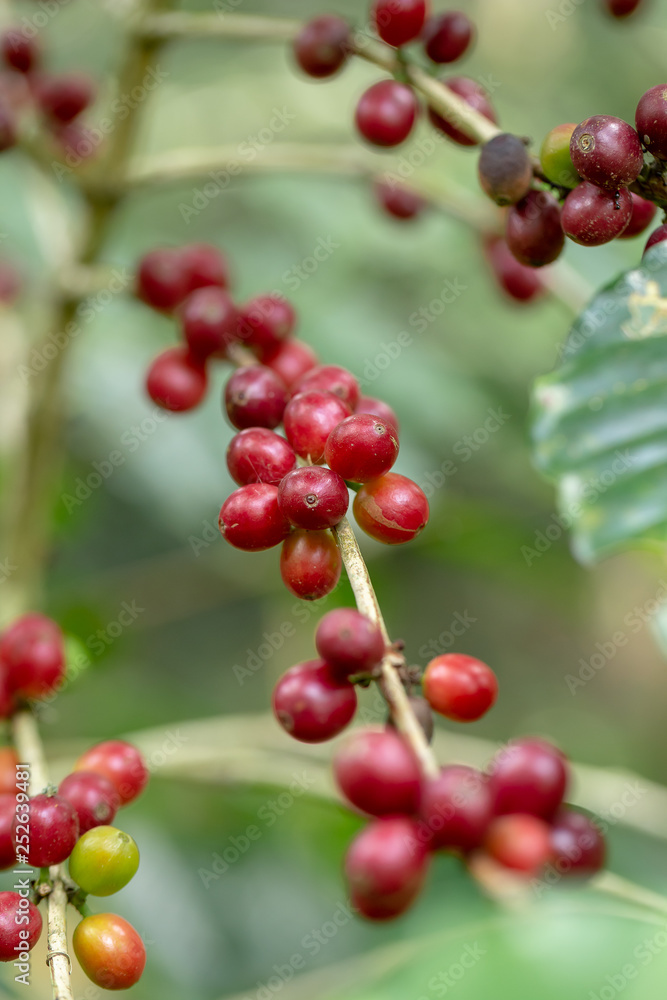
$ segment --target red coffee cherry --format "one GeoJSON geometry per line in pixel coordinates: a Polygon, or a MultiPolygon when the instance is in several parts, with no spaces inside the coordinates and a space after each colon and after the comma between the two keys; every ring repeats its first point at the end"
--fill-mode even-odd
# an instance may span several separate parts
{"type": "Polygon", "coordinates": [[[40,49],[35,39],[28,37],[19,27],[4,32],[0,41],[0,49],[3,61],[8,67],[21,73],[27,74],[34,70],[40,60],[40,49]]]}
{"type": "Polygon", "coordinates": [[[28,952],[33,948],[39,939],[42,929],[42,916],[37,907],[31,902],[25,904],[18,892],[2,891],[0,895],[0,961],[4,962],[17,961],[21,952],[28,952]]]}
{"type": "Polygon", "coordinates": [[[544,821],[532,815],[518,813],[497,818],[491,822],[484,843],[484,847],[489,856],[503,866],[526,875],[536,875],[551,858],[550,828],[544,821]]]}
{"type": "Polygon", "coordinates": [[[423,28],[427,13],[427,5],[426,0],[375,0],[371,10],[371,21],[380,38],[388,44],[395,47],[399,47],[408,43],[418,37],[423,28]]]}
{"type": "Polygon", "coordinates": [[[146,389],[149,396],[158,406],[173,412],[186,412],[198,406],[205,397],[208,386],[206,370],[201,362],[194,358],[187,347],[175,347],[165,351],[153,361],[146,377],[146,389]]]}
{"type": "Polygon", "coordinates": [[[484,244],[485,254],[491,266],[492,273],[501,289],[512,299],[517,302],[526,303],[534,300],[544,293],[545,288],[538,271],[519,262],[513,255],[504,239],[496,237],[489,237],[484,244]]]}
{"type": "Polygon", "coordinates": [[[126,805],[135,800],[146,786],[149,776],[148,768],[140,750],[128,742],[120,740],[109,740],[98,744],[86,751],[77,761],[74,768],[75,772],[90,771],[100,774],[108,779],[114,787],[120,797],[121,805],[126,805]]]}
{"type": "Polygon", "coordinates": [[[13,839],[16,852],[27,854],[28,862],[34,869],[62,863],[70,856],[79,834],[79,823],[76,811],[70,802],[58,795],[48,794],[40,794],[31,798],[26,806],[18,806],[13,825],[13,839]]]}
{"type": "Polygon", "coordinates": [[[566,806],[556,814],[551,825],[551,850],[553,863],[557,872],[563,876],[590,877],[604,868],[606,853],[605,839],[591,816],[583,812],[566,806]]]}
{"type": "Polygon", "coordinates": [[[531,189],[533,178],[532,160],[524,143],[516,136],[509,133],[500,133],[483,145],[478,164],[478,175],[482,189],[497,205],[504,206],[514,204],[526,196],[531,189]]]}
{"type": "Polygon", "coordinates": [[[417,897],[422,886],[428,869],[429,857],[426,849],[419,839],[419,828],[414,821],[405,817],[392,817],[371,822],[351,843],[345,859],[345,874],[349,887],[351,901],[361,916],[374,920],[387,920],[395,918],[407,910],[417,897]]]}
{"type": "Polygon", "coordinates": [[[211,355],[224,356],[226,350],[237,338],[238,312],[229,294],[221,287],[209,285],[196,289],[187,296],[182,305],[180,315],[183,335],[193,357],[204,363],[211,355]]]}
{"type": "Polygon", "coordinates": [[[606,115],[597,115],[586,119],[576,127],[571,137],[570,152],[574,168],[584,180],[613,191],[633,183],[643,168],[643,154],[638,134],[632,126],[621,119],[606,115]]]}
{"type": "Polygon", "coordinates": [[[247,551],[259,551],[273,547],[283,541],[289,533],[290,525],[280,509],[278,502],[278,487],[265,483],[257,483],[243,486],[231,494],[222,506],[219,517],[219,528],[223,536],[232,546],[247,551]]]}
{"type": "Polygon", "coordinates": [[[268,367],[258,364],[239,368],[228,380],[225,391],[225,405],[228,418],[231,424],[238,429],[257,427],[275,428],[282,421],[287,399],[287,391],[285,386],[277,375],[268,367]]]}
{"type": "Polygon", "coordinates": [[[347,677],[357,674],[367,673],[383,659],[385,652],[385,642],[379,627],[353,608],[340,608],[327,613],[320,622],[315,633],[315,645],[320,656],[327,661],[336,675],[347,677]]]}
{"type": "Polygon", "coordinates": [[[632,213],[630,221],[626,228],[619,236],[620,239],[629,239],[642,233],[648,228],[654,217],[657,209],[653,203],[630,191],[632,202],[632,213]]]}
{"type": "Polygon", "coordinates": [[[231,477],[241,486],[253,483],[263,482],[278,486],[284,477],[296,467],[296,455],[286,440],[270,430],[260,427],[246,428],[232,438],[227,450],[227,464],[231,477]]]}
{"type": "Polygon", "coordinates": [[[6,693],[21,699],[41,699],[52,693],[62,682],[66,669],[62,631],[54,621],[38,614],[27,614],[15,621],[0,637],[0,659],[6,670],[6,693]]]}
{"type": "Polygon", "coordinates": [[[560,208],[555,198],[546,192],[533,190],[517,204],[512,206],[508,212],[506,224],[506,240],[510,250],[518,261],[526,266],[540,267],[553,262],[560,254],[563,248],[564,242],[560,208]]]}
{"type": "Polygon", "coordinates": [[[282,580],[289,591],[302,600],[315,600],[323,597],[332,592],[338,583],[342,569],[342,558],[336,542],[329,531],[316,531],[295,530],[283,543],[280,562],[280,569],[282,580]]]}
{"type": "Polygon", "coordinates": [[[187,274],[183,264],[182,251],[172,248],[158,248],[144,255],[139,264],[137,276],[136,293],[140,299],[153,308],[160,311],[171,312],[182,302],[190,290],[187,274]]]}
{"type": "Polygon", "coordinates": [[[16,145],[18,137],[18,131],[15,113],[11,107],[0,96],[0,153],[4,152],[16,145]]]}
{"type": "Polygon", "coordinates": [[[203,243],[186,245],[178,253],[180,257],[180,264],[183,272],[187,294],[204,287],[215,286],[226,289],[230,287],[231,281],[229,263],[226,256],[215,246],[203,243]]]}
{"type": "Polygon", "coordinates": [[[568,780],[568,770],[565,758],[557,748],[543,741],[535,739],[525,739],[508,745],[499,752],[491,763],[489,781],[491,793],[493,797],[495,814],[526,813],[550,820],[563,802],[568,780]]]}
{"type": "Polygon", "coordinates": [[[341,367],[333,365],[320,365],[309,371],[299,382],[296,388],[296,392],[327,392],[339,398],[350,407],[353,412],[359,399],[359,387],[357,379],[347,370],[341,367]]]}
{"type": "Polygon", "coordinates": [[[567,195],[561,213],[562,228],[566,235],[575,242],[585,246],[597,246],[608,242],[621,235],[629,223],[632,215],[633,205],[629,191],[625,187],[615,192],[607,191],[589,182],[583,182],[567,195]]]}
{"type": "Polygon", "coordinates": [[[146,958],[145,948],[139,935],[129,923],[115,914],[103,913],[88,916],[82,919],[75,929],[73,936],[73,946],[76,957],[83,971],[94,984],[104,989],[111,990],[127,989],[137,983],[144,970],[146,958]]]}
{"type": "Polygon", "coordinates": [[[482,844],[493,815],[491,795],[486,777],[480,772],[467,766],[456,765],[443,768],[438,778],[425,782],[422,793],[420,816],[428,835],[429,849],[441,848],[469,852],[482,844]]]}
{"type": "Polygon", "coordinates": [[[345,516],[349,505],[349,496],[348,489],[343,479],[336,473],[329,469],[318,467],[303,467],[289,473],[281,482],[278,491],[278,502],[282,512],[294,526],[308,530],[322,530],[333,527],[345,516]]]}
{"type": "Polygon", "coordinates": [[[416,219],[426,207],[427,203],[421,196],[403,184],[376,181],[373,186],[374,194],[377,202],[386,213],[394,218],[403,221],[416,219]]]}
{"type": "Polygon", "coordinates": [[[318,464],[323,461],[326,442],[333,429],[351,413],[349,406],[336,396],[328,392],[298,392],[289,402],[284,411],[283,420],[286,437],[298,456],[318,464]]]}
{"type": "Polygon", "coordinates": [[[648,238],[644,251],[645,254],[651,247],[666,240],[667,240],[667,224],[663,224],[655,229],[648,238]]]}
{"type": "Polygon", "coordinates": [[[642,0],[602,0],[604,9],[613,17],[619,19],[625,18],[635,12],[639,7],[642,0]]]}
{"type": "Polygon", "coordinates": [[[96,827],[111,824],[120,805],[120,797],[115,787],[107,777],[96,772],[79,770],[68,775],[60,784],[58,794],[72,805],[76,811],[79,822],[79,834],[83,835],[89,830],[96,827]]]}
{"type": "Polygon", "coordinates": [[[473,24],[465,14],[457,11],[453,11],[433,16],[428,19],[422,33],[425,51],[430,60],[439,64],[447,64],[458,60],[467,52],[471,45],[475,33],[473,24]]]}
{"type": "Polygon", "coordinates": [[[405,84],[392,80],[383,80],[373,85],[363,94],[358,103],[355,117],[357,129],[363,138],[373,145],[385,148],[397,146],[406,140],[414,127],[419,112],[419,104],[412,88],[405,84]]]}
{"type": "Polygon", "coordinates": [[[429,517],[429,506],[425,495],[418,485],[406,477],[395,473],[389,473],[384,476],[366,483],[356,495],[353,504],[354,515],[360,527],[373,538],[386,544],[399,544],[413,540],[427,525],[429,517]]]}
{"type": "Polygon", "coordinates": [[[304,374],[315,366],[317,362],[317,356],[310,346],[297,339],[289,339],[274,350],[264,355],[262,361],[278,375],[290,391],[293,391],[295,386],[304,374]]]}
{"type": "Polygon", "coordinates": [[[334,775],[339,788],[350,803],[364,812],[377,816],[397,814],[412,814],[418,811],[421,791],[421,777],[418,764],[410,749],[399,734],[391,728],[381,731],[367,730],[353,734],[336,753],[333,761],[334,775]]]}
{"type": "Polygon", "coordinates": [[[358,483],[364,483],[388,473],[396,461],[399,450],[398,438],[392,427],[380,419],[369,414],[356,414],[340,422],[330,434],[325,447],[325,457],[327,464],[345,480],[358,483]]]}
{"type": "Polygon", "coordinates": [[[238,337],[246,344],[257,349],[263,361],[280,347],[291,335],[296,325],[296,312],[287,300],[277,295],[263,295],[256,297],[241,307],[239,314],[238,337]]]}
{"type": "Polygon", "coordinates": [[[44,77],[40,82],[37,94],[38,103],[42,111],[53,120],[60,123],[69,123],[89,106],[95,98],[95,85],[89,76],[84,73],[71,72],[44,77]]]}
{"type": "Polygon", "coordinates": [[[640,99],[636,109],[635,122],[639,138],[648,151],[654,156],[660,159],[667,159],[667,84],[655,86],[647,91],[640,99]]]}
{"type": "Polygon", "coordinates": [[[345,63],[350,50],[350,27],[342,18],[331,15],[324,15],[307,22],[294,40],[294,56],[299,67],[309,76],[320,79],[334,76],[345,63]]]}
{"type": "Polygon", "coordinates": [[[325,661],[317,659],[296,665],[286,672],[278,682],[273,693],[273,711],[282,728],[297,740],[308,743],[319,743],[330,739],[339,734],[350,722],[356,712],[357,700],[354,686],[347,681],[336,676],[325,661]]]}
{"type": "Polygon", "coordinates": [[[0,870],[12,869],[16,864],[16,851],[13,836],[13,828],[17,804],[15,792],[11,793],[0,793],[0,870]]]}
{"type": "Polygon", "coordinates": [[[470,656],[451,653],[436,657],[427,665],[423,679],[424,695],[433,709],[440,714],[454,721],[463,722],[475,721],[483,716],[495,703],[498,691],[498,684],[494,673],[486,664],[470,656]]]}
{"type": "MultiPolygon", "coordinates": [[[[460,97],[469,105],[493,123],[497,121],[496,115],[485,90],[474,80],[464,77],[455,77],[443,81],[443,85],[460,97]]],[[[428,114],[432,125],[453,141],[462,146],[473,146],[478,145],[478,140],[470,137],[464,132],[429,108],[428,114]]]]}
{"type": "Polygon", "coordinates": [[[368,413],[379,418],[392,427],[397,436],[400,430],[398,419],[393,409],[385,402],[377,398],[368,396],[361,396],[355,410],[355,414],[361,414],[368,413]]]}

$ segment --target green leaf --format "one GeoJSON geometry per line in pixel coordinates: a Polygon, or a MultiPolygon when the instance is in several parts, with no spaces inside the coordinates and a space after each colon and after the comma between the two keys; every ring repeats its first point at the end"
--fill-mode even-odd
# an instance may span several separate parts
{"type": "Polygon", "coordinates": [[[628,272],[598,294],[575,322],[561,353],[561,364],[556,371],[538,380],[534,392],[532,430],[535,461],[542,473],[557,483],[561,527],[572,529],[574,555],[585,564],[627,547],[663,545],[667,539],[667,243],[660,243],[644,257],[641,268],[628,272]]]}

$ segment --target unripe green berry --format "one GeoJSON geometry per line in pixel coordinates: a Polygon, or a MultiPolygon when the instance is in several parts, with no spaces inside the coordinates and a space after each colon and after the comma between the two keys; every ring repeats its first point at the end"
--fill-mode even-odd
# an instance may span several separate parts
{"type": "Polygon", "coordinates": [[[570,142],[573,131],[577,127],[575,123],[566,123],[555,127],[548,133],[543,142],[540,153],[541,166],[545,177],[553,183],[566,188],[574,188],[579,182],[580,178],[573,165],[570,152],[570,142]]]}
{"type": "Polygon", "coordinates": [[[111,826],[98,826],[85,833],[77,842],[69,859],[69,874],[84,892],[99,896],[111,895],[124,887],[132,878],[138,869],[139,861],[139,853],[136,843],[129,835],[111,826]]]}

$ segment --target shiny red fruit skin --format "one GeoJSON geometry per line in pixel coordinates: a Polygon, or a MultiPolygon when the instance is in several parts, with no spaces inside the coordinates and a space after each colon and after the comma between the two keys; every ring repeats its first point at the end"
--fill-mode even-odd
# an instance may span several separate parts
{"type": "Polygon", "coordinates": [[[313,392],[328,392],[342,400],[353,412],[357,404],[360,395],[358,381],[349,371],[339,366],[331,365],[320,365],[309,371],[298,383],[295,389],[295,393],[313,392]]]}
{"type": "Polygon", "coordinates": [[[553,196],[547,192],[534,190],[518,203],[509,209],[506,222],[506,242],[511,252],[520,263],[532,267],[539,267],[552,263],[560,254],[564,245],[564,236],[561,224],[561,212],[559,204],[553,196]]]}
{"type": "Polygon", "coordinates": [[[571,137],[570,152],[574,168],[584,180],[614,191],[633,183],[639,175],[643,166],[643,154],[638,134],[630,124],[618,118],[607,115],[596,115],[586,119],[576,127],[571,137]]]}
{"type": "Polygon", "coordinates": [[[158,248],[144,255],[140,261],[137,274],[136,291],[138,297],[148,305],[159,311],[171,312],[182,302],[190,290],[188,283],[188,277],[183,266],[182,251],[168,247],[158,248]]]}
{"type": "Polygon", "coordinates": [[[179,252],[186,288],[186,295],[200,288],[214,286],[226,289],[231,285],[231,277],[229,263],[225,255],[215,246],[203,243],[185,245],[179,252]]]}
{"type": "Polygon", "coordinates": [[[451,653],[441,655],[435,658],[427,665],[423,679],[423,688],[425,697],[433,709],[440,714],[454,721],[461,722],[475,721],[483,716],[495,703],[498,692],[498,683],[494,673],[486,664],[468,655],[451,653]]]}
{"type": "Polygon", "coordinates": [[[594,818],[583,812],[569,807],[564,807],[558,811],[551,823],[551,845],[553,866],[560,875],[570,877],[590,877],[605,867],[606,849],[604,837],[595,822],[594,818]]]}
{"type": "Polygon", "coordinates": [[[286,437],[298,456],[317,464],[323,461],[326,442],[331,432],[342,420],[351,415],[350,407],[338,397],[326,392],[309,391],[295,394],[284,409],[283,421],[286,437]]]}
{"type": "Polygon", "coordinates": [[[345,480],[357,483],[364,483],[384,475],[389,472],[398,457],[399,445],[397,435],[392,427],[380,419],[367,414],[354,414],[337,425],[328,437],[325,449],[325,459],[330,468],[336,472],[345,480]]]}
{"type": "Polygon", "coordinates": [[[427,16],[427,5],[426,0],[375,0],[371,10],[371,21],[380,38],[388,44],[394,47],[398,47],[407,44],[417,38],[422,30],[427,16]]]}
{"type": "Polygon", "coordinates": [[[35,869],[61,863],[69,857],[79,835],[79,823],[76,811],[70,802],[58,795],[40,794],[31,798],[26,807],[19,805],[13,826],[13,838],[16,849],[22,853],[27,850],[28,863],[35,869]],[[28,825],[22,822],[27,811],[29,818],[28,825]],[[26,837],[26,825],[29,831],[26,837]]]}
{"type": "Polygon", "coordinates": [[[356,495],[353,504],[354,515],[360,527],[373,538],[386,544],[401,544],[412,540],[425,528],[429,518],[429,506],[425,495],[418,485],[406,477],[395,473],[389,473],[384,476],[366,483],[356,495]]]}
{"type": "Polygon", "coordinates": [[[339,788],[350,803],[362,811],[377,816],[416,813],[419,807],[421,788],[421,775],[418,764],[410,749],[399,734],[391,728],[382,731],[368,730],[354,733],[336,753],[333,761],[334,775],[339,788]]]}
{"type": "Polygon", "coordinates": [[[93,771],[106,777],[115,788],[120,797],[121,805],[127,805],[139,796],[148,783],[149,771],[142,753],[138,748],[123,740],[109,740],[95,745],[85,752],[76,762],[74,771],[93,771]]]}
{"type": "Polygon", "coordinates": [[[263,355],[262,361],[278,375],[290,391],[294,391],[294,387],[305,373],[313,368],[317,362],[317,356],[310,346],[294,337],[281,344],[278,348],[263,355]]]}
{"type": "Polygon", "coordinates": [[[62,683],[66,668],[62,633],[56,623],[42,615],[28,614],[16,620],[0,637],[0,663],[5,667],[7,695],[24,699],[40,699],[52,693],[62,683]]]}
{"type": "Polygon", "coordinates": [[[641,96],[636,109],[635,120],[637,132],[642,143],[652,155],[660,159],[667,159],[667,84],[660,84],[650,89],[641,96]]]}
{"type": "Polygon", "coordinates": [[[417,218],[427,206],[427,202],[418,194],[403,184],[376,182],[373,188],[376,200],[385,213],[398,220],[405,221],[417,218]]]}
{"type": "Polygon", "coordinates": [[[518,813],[495,818],[490,824],[484,843],[485,850],[493,859],[503,866],[526,875],[536,875],[551,858],[551,850],[550,829],[546,822],[532,815],[518,813]]]}
{"type": "Polygon", "coordinates": [[[598,246],[608,242],[621,235],[631,220],[633,205],[630,193],[625,187],[616,192],[606,191],[589,182],[584,181],[568,194],[563,205],[561,216],[562,228],[566,235],[576,243],[586,246],[598,246]]]}
{"type": "MultiPolygon", "coordinates": [[[[460,97],[471,107],[492,122],[497,123],[497,117],[486,92],[476,81],[466,77],[455,77],[443,81],[443,85],[460,97]]],[[[478,140],[470,137],[464,132],[439,115],[433,109],[429,108],[428,115],[433,126],[453,141],[462,146],[475,146],[479,144],[478,140]]]]}
{"type": "Polygon", "coordinates": [[[393,80],[384,80],[373,85],[363,94],[358,103],[355,118],[357,128],[362,137],[375,146],[386,148],[397,146],[406,140],[410,134],[418,117],[419,105],[413,90],[408,86],[393,80]]]}
{"type": "Polygon", "coordinates": [[[84,917],[74,930],[73,946],[76,957],[84,972],[95,985],[107,990],[127,989],[136,984],[142,975],[146,960],[145,948],[139,935],[129,923],[115,914],[101,913],[84,917]]]}
{"type": "Polygon", "coordinates": [[[653,203],[630,191],[632,202],[632,215],[629,223],[619,238],[624,239],[632,238],[644,232],[653,220],[657,209],[653,203]]]}
{"type": "Polygon", "coordinates": [[[259,351],[262,359],[279,349],[294,331],[297,319],[294,307],[285,299],[277,295],[263,295],[254,298],[241,307],[239,314],[238,335],[240,340],[259,351]]]}
{"type": "Polygon", "coordinates": [[[16,864],[16,850],[14,845],[13,830],[16,808],[16,793],[0,792],[0,870],[12,869],[16,864]]]}
{"type": "Polygon", "coordinates": [[[482,845],[489,824],[493,816],[492,799],[487,779],[483,774],[473,768],[461,765],[452,765],[442,769],[438,777],[425,782],[422,792],[420,813],[423,831],[428,837],[429,849],[446,849],[468,852],[482,845]]]}
{"type": "Polygon", "coordinates": [[[280,569],[282,580],[289,591],[301,600],[315,600],[323,597],[332,592],[338,584],[342,569],[342,561],[339,549],[330,531],[308,531],[296,529],[283,542],[280,561],[280,569]]]}
{"type": "Polygon", "coordinates": [[[544,293],[545,289],[538,271],[519,262],[513,255],[504,239],[500,238],[490,238],[485,243],[485,252],[495,278],[500,288],[515,302],[526,303],[533,301],[544,293]]]}
{"type": "Polygon", "coordinates": [[[318,659],[298,664],[286,672],[277,683],[273,693],[272,704],[274,713],[282,728],[298,741],[309,743],[324,742],[339,734],[351,721],[356,711],[357,699],[354,686],[344,679],[337,677],[325,661],[318,659]]]}
{"type": "Polygon", "coordinates": [[[237,339],[238,312],[229,294],[224,288],[212,284],[196,289],[190,293],[182,304],[180,311],[180,319],[185,340],[193,357],[202,362],[206,361],[212,355],[223,357],[227,348],[237,339]]]}
{"type": "Polygon", "coordinates": [[[42,930],[42,917],[40,911],[32,902],[28,903],[27,910],[23,908],[22,898],[17,892],[3,891],[0,895],[0,962],[13,962],[18,960],[21,952],[30,951],[38,941],[42,930]],[[27,922],[22,922],[24,912],[28,917],[27,922]],[[22,931],[27,933],[27,938],[21,935],[22,931]]]}
{"type": "Polygon", "coordinates": [[[346,61],[349,52],[350,40],[350,28],[346,21],[333,15],[324,15],[307,22],[297,36],[294,43],[294,53],[297,64],[308,76],[319,79],[331,77],[339,71],[346,61]]]}
{"type": "Polygon", "coordinates": [[[453,11],[436,15],[428,19],[422,33],[422,37],[426,54],[431,61],[440,64],[448,64],[458,60],[468,51],[474,38],[475,31],[472,23],[466,15],[457,11],[453,11]]]}
{"type": "Polygon", "coordinates": [[[568,768],[565,758],[557,748],[539,739],[527,739],[510,743],[498,753],[490,765],[489,782],[496,815],[515,813],[528,813],[550,821],[563,801],[568,783],[568,768]]]}
{"type": "Polygon", "coordinates": [[[266,366],[257,364],[241,367],[229,378],[225,390],[225,406],[228,419],[233,426],[241,430],[253,427],[265,427],[271,430],[281,423],[288,396],[287,389],[277,374],[266,366]]]}
{"type": "Polygon", "coordinates": [[[151,365],[146,378],[146,390],[152,401],[164,409],[174,412],[186,412],[198,406],[205,397],[208,386],[208,380],[205,368],[198,360],[193,357],[187,347],[176,347],[167,350],[158,356],[151,365]]]}
{"type": "Polygon", "coordinates": [[[219,519],[219,528],[225,539],[233,546],[245,551],[261,551],[277,545],[286,538],[290,530],[290,525],[280,509],[278,502],[278,487],[264,483],[256,483],[241,487],[229,496],[221,508],[219,519]]]}
{"type": "Polygon", "coordinates": [[[390,920],[405,912],[415,900],[423,884],[429,865],[429,855],[419,836],[418,826],[413,820],[401,816],[376,820],[368,824],[351,843],[345,859],[345,875],[349,888],[351,901],[362,916],[372,920],[390,920]]]}
{"type": "Polygon", "coordinates": [[[114,785],[104,775],[91,771],[78,770],[66,776],[60,784],[58,794],[69,802],[76,810],[79,822],[79,835],[82,835],[94,827],[111,824],[120,805],[120,796],[114,785]]]}
{"type": "Polygon", "coordinates": [[[366,396],[361,396],[355,410],[355,414],[363,414],[368,413],[378,417],[393,428],[398,437],[400,428],[398,419],[394,410],[384,401],[374,397],[366,396]]]}
{"type": "Polygon", "coordinates": [[[242,486],[258,482],[263,482],[278,486],[284,477],[296,467],[296,455],[287,441],[276,433],[266,428],[252,427],[241,431],[232,438],[227,450],[227,463],[230,474],[236,483],[242,486]]]}
{"type": "Polygon", "coordinates": [[[368,672],[381,661],[385,653],[385,644],[381,631],[377,626],[354,608],[340,608],[327,613],[321,620],[315,633],[315,645],[320,656],[328,662],[337,675],[344,677],[368,672]]]}
{"type": "Polygon", "coordinates": [[[295,527],[310,530],[324,530],[335,526],[346,514],[349,504],[348,488],[343,480],[337,473],[325,468],[316,466],[299,468],[288,474],[281,482],[278,491],[278,501],[281,511],[295,527]]]}
{"type": "Polygon", "coordinates": [[[667,240],[667,224],[660,225],[652,232],[647,241],[644,251],[645,253],[654,246],[666,240],[667,240]]]}

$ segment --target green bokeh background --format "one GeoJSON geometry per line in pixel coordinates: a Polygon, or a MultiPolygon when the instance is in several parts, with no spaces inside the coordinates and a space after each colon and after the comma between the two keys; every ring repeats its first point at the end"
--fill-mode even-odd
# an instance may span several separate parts
{"type": "MultiPolygon", "coordinates": [[[[380,215],[364,179],[261,172],[237,178],[186,224],[182,210],[200,184],[143,189],[120,212],[102,256],[122,271],[154,244],[209,240],[230,252],[240,299],[275,288],[290,295],[300,315],[300,333],[327,362],[345,364],[397,410],[403,428],[397,470],[432,485],[444,463],[455,463],[444,486],[431,487],[432,519],[427,531],[404,551],[362,542],[391,633],[404,638],[415,663],[454,647],[448,631],[458,615],[474,619],[455,647],[490,662],[501,680],[501,698],[490,716],[467,731],[497,744],[527,731],[553,738],[577,761],[665,781],[665,664],[651,623],[632,629],[626,618],[655,597],[667,572],[658,556],[631,553],[584,570],[570,556],[566,532],[556,530],[554,490],[532,468],[526,425],[532,379],[554,367],[572,315],[554,298],[523,310],[504,300],[487,271],[475,232],[435,210],[413,225],[398,224],[380,215]],[[629,638],[585,686],[572,692],[566,681],[620,628],[629,638]],[[322,240],[337,247],[305,281],[286,280],[322,240]],[[550,526],[555,538],[543,555],[524,555],[550,526]],[[404,330],[411,341],[388,366],[384,359],[404,330]],[[496,433],[483,432],[490,411],[505,415],[496,433]],[[434,318],[422,329],[413,318],[422,307],[434,318]],[[440,311],[445,288],[461,292],[440,311]]],[[[540,902],[507,911],[488,901],[451,859],[436,859],[426,894],[409,916],[391,927],[371,927],[345,917],[340,861],[359,822],[341,807],[317,796],[299,796],[278,814],[270,804],[282,793],[258,766],[241,782],[165,778],[158,763],[150,790],[121,819],[143,852],[139,874],[108,906],[136,924],[148,942],[148,972],[132,994],[139,1000],[330,997],[419,999],[455,994],[461,1000],[612,1000],[658,1000],[666,995],[667,943],[664,920],[586,892],[548,891],[540,902]],[[262,835],[206,887],[200,873],[258,822],[262,835]],[[465,948],[478,957],[460,977],[465,948]]],[[[60,760],[96,739],[152,728],[173,734],[183,720],[266,711],[275,679],[289,666],[311,655],[316,610],[296,602],[280,585],[277,550],[250,556],[227,548],[214,528],[220,504],[232,488],[224,461],[231,430],[221,416],[219,399],[226,372],[217,372],[206,404],[192,415],[157,421],[141,386],[149,359],[176,340],[172,323],[119,295],[81,329],[68,372],[67,460],[54,520],[55,544],[49,570],[48,608],[86,648],[91,668],[44,712],[44,734],[60,760]],[[241,684],[233,670],[287,621],[295,633],[241,684]],[[80,504],[65,499],[119,447],[125,462],[80,504]],[[95,632],[112,633],[124,602],[138,608],[134,622],[97,652],[95,632]]],[[[646,0],[646,12],[624,25],[604,19],[595,0],[467,0],[461,5],[479,25],[479,44],[459,70],[490,85],[502,125],[538,142],[551,126],[603,112],[632,120],[637,97],[664,78],[667,6],[646,0]]],[[[313,84],[296,75],[283,45],[209,40],[169,45],[158,59],[166,77],[145,105],[140,155],[241,143],[265,127],[278,107],[295,117],[275,141],[355,144],[351,123],[355,99],[379,72],[356,62],[330,84],[313,84]]],[[[28,284],[21,310],[29,325],[40,311],[44,285],[55,262],[44,250],[63,237],[62,203],[76,226],[78,207],[66,181],[40,177],[17,152],[0,160],[0,251],[18,262],[28,284]]],[[[104,92],[89,121],[102,116],[120,51],[120,0],[70,0],[40,33],[53,67],[91,70],[104,92]]],[[[666,843],[617,823],[610,831],[611,869],[658,891],[667,891],[666,843]]],[[[567,245],[566,263],[591,289],[638,261],[642,239],[589,250],[567,245]]],[[[440,144],[414,175],[445,191],[452,182],[477,199],[476,153],[440,144]]],[[[247,0],[228,9],[304,18],[331,9],[362,22],[366,5],[338,0],[328,7],[303,0],[247,0]]],[[[39,950],[33,962],[32,996],[50,996],[39,950]]],[[[377,159],[378,170],[397,168],[410,147],[377,159]]],[[[76,975],[76,1000],[92,1000],[102,994],[76,975]]],[[[7,995],[24,995],[7,968],[2,981],[7,995]]],[[[324,607],[351,601],[343,583],[324,607]]],[[[13,6],[20,19],[38,8],[27,2],[13,6]]],[[[294,770],[309,767],[306,750],[294,770]]]]}

